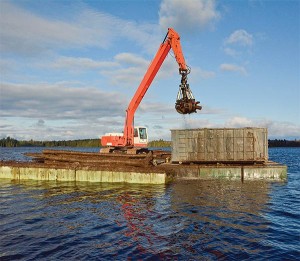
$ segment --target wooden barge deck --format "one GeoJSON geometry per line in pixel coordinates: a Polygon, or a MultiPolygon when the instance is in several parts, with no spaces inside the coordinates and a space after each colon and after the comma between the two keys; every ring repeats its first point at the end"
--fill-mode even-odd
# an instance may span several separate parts
{"type": "Polygon", "coordinates": [[[0,161],[0,179],[23,180],[64,181],[113,182],[120,182],[146,184],[165,184],[174,181],[190,179],[220,179],[239,180],[243,182],[252,180],[283,181],[287,180],[287,167],[271,161],[261,162],[234,162],[230,163],[214,162],[202,162],[200,163],[186,162],[182,164],[170,162],[171,153],[163,151],[154,151],[148,154],[133,155],[119,154],[106,154],[68,151],[48,150],[44,150],[43,153],[36,154],[26,154],[34,159],[30,162],[0,161]]]}

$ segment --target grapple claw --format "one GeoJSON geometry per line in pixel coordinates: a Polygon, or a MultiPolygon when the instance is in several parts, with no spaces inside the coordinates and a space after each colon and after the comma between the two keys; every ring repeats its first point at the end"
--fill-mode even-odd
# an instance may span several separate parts
{"type": "Polygon", "coordinates": [[[185,100],[181,99],[176,101],[175,108],[176,109],[178,113],[182,114],[186,114],[197,113],[197,110],[201,110],[202,108],[203,107],[198,104],[201,102],[196,102],[195,99],[189,99],[185,100]]]}
{"type": "Polygon", "coordinates": [[[202,109],[202,106],[198,105],[201,103],[199,101],[195,101],[194,97],[191,90],[190,91],[189,85],[187,82],[187,75],[190,71],[180,71],[180,72],[182,76],[181,80],[181,84],[179,85],[179,89],[176,101],[175,106],[176,111],[181,114],[187,114],[196,113],[197,111],[202,109]]]}

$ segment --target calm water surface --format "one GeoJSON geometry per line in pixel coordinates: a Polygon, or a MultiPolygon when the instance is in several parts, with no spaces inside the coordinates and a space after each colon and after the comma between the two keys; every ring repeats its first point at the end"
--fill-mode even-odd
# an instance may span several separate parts
{"type": "MultiPolygon", "coordinates": [[[[300,260],[300,148],[274,148],[269,151],[270,159],[288,165],[288,182],[278,183],[256,181],[242,183],[238,181],[189,181],[179,182],[168,185],[132,185],[116,184],[47,182],[27,181],[15,182],[8,180],[0,180],[0,260],[122,260],[126,259],[167,260],[300,260]]],[[[1,148],[1,159],[24,160],[22,153],[26,151],[36,151],[38,148],[19,148],[9,149],[1,148]]]]}

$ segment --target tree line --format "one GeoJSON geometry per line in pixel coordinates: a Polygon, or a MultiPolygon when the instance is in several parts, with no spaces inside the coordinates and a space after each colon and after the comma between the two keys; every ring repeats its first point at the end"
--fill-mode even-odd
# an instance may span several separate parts
{"type": "MultiPolygon", "coordinates": [[[[0,139],[0,147],[100,147],[101,141],[100,139],[90,139],[72,140],[50,141],[37,141],[31,140],[27,141],[23,140],[20,141],[10,137],[0,139]]],[[[286,139],[281,140],[276,139],[274,140],[268,140],[269,147],[300,147],[300,140],[284,140],[286,139]]],[[[158,140],[153,140],[148,143],[148,147],[171,147],[171,141],[167,141],[160,139],[158,140]]]]}
{"type": "Polygon", "coordinates": [[[288,140],[282,139],[284,140],[278,139],[280,140],[277,139],[273,140],[268,140],[269,147],[300,147],[300,140],[288,140]]]}
{"type": "MultiPolygon", "coordinates": [[[[72,140],[50,141],[20,140],[20,141],[16,139],[9,137],[5,138],[0,139],[0,147],[100,147],[101,141],[100,139],[90,139],[72,140]]],[[[148,147],[171,147],[171,141],[165,141],[161,139],[160,140],[156,140],[148,142],[148,147]]]]}
{"type": "Polygon", "coordinates": [[[100,145],[100,140],[98,139],[92,139],[72,140],[50,141],[43,141],[27,140],[29,141],[24,140],[20,140],[20,141],[13,138],[8,137],[6,138],[2,138],[0,141],[0,147],[99,147],[100,145]]]}

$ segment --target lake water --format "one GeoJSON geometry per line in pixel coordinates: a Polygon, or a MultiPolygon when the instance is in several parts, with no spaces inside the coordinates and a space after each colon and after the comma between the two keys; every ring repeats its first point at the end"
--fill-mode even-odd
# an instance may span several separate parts
{"type": "MultiPolygon", "coordinates": [[[[276,183],[260,181],[251,181],[243,183],[239,181],[182,181],[167,185],[143,185],[25,181],[15,182],[8,180],[0,180],[0,260],[122,260],[126,259],[161,260],[300,260],[300,148],[270,148],[269,159],[288,165],[288,181],[276,183]]],[[[24,160],[22,153],[40,150],[45,148],[1,148],[1,159],[24,160]]]]}

